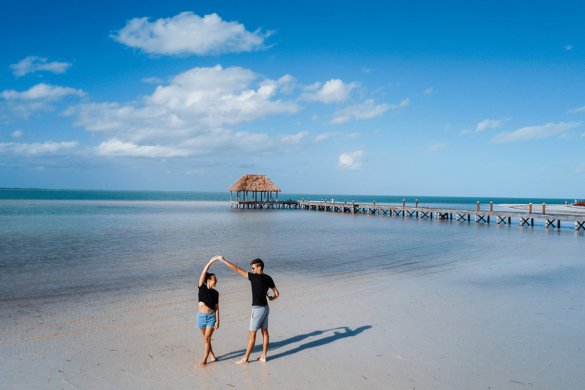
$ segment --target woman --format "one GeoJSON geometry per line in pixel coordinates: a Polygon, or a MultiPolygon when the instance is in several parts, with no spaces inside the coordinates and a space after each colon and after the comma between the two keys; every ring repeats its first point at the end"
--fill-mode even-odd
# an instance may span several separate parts
{"type": "Polygon", "coordinates": [[[220,257],[216,256],[210,260],[203,270],[199,280],[199,291],[198,293],[199,307],[197,319],[197,325],[200,329],[204,339],[205,349],[203,360],[198,364],[201,366],[207,364],[209,357],[211,362],[217,361],[211,345],[211,339],[213,332],[219,328],[219,294],[214,288],[217,282],[216,276],[208,271],[210,267],[220,257]]]}

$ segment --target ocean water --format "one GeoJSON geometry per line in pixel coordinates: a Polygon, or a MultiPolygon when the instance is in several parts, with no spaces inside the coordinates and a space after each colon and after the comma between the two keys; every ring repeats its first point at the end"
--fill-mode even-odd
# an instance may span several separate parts
{"type": "MultiPolygon", "coordinates": [[[[217,195],[200,195],[200,199],[152,199],[150,195],[107,196],[92,194],[71,199],[61,196],[40,198],[29,193],[0,201],[0,328],[9,323],[16,327],[20,318],[70,306],[107,299],[123,299],[125,294],[174,286],[192,286],[202,267],[212,255],[221,254],[244,267],[257,256],[267,261],[267,273],[313,280],[336,280],[366,275],[373,280],[390,277],[394,285],[407,282],[421,292],[432,286],[454,302],[464,298],[471,317],[484,318],[472,332],[478,339],[493,336],[495,345],[514,358],[509,364],[530,364],[536,356],[554,356],[557,371],[550,369],[553,374],[574,376],[565,385],[585,380],[585,344],[581,327],[585,320],[585,238],[583,232],[513,226],[487,225],[360,215],[325,213],[303,210],[232,210],[227,200],[208,199],[217,195]],[[527,336],[531,336],[528,363],[522,360],[527,336]]],[[[220,281],[230,280],[232,273],[218,267],[217,273],[220,281]]]]}

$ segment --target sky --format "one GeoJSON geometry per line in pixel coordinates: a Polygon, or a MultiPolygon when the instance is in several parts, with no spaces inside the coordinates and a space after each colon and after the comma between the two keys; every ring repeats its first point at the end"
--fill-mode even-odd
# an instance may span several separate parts
{"type": "Polygon", "coordinates": [[[385,195],[584,198],[585,188],[585,1],[530,2],[490,1],[248,1],[1,1],[0,9],[0,187],[78,189],[189,191],[224,191],[243,174],[266,174],[286,193],[385,195]]]}

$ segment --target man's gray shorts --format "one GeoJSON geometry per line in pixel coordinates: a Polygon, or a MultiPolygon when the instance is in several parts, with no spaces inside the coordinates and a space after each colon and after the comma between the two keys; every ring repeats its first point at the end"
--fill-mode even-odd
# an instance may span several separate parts
{"type": "Polygon", "coordinates": [[[252,310],[250,322],[250,331],[256,331],[260,329],[268,328],[268,324],[269,306],[252,306],[252,310]]]}

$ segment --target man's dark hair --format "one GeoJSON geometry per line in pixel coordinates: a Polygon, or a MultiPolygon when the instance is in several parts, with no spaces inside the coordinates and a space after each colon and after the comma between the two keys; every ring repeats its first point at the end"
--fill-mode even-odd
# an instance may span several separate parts
{"type": "Polygon", "coordinates": [[[205,284],[211,277],[212,276],[216,276],[214,275],[216,274],[212,273],[207,272],[205,276],[205,284]]]}
{"type": "Polygon", "coordinates": [[[259,258],[255,258],[257,259],[252,260],[250,264],[251,265],[252,265],[256,264],[260,266],[261,270],[263,270],[264,266],[264,264],[262,260],[259,258]]]}

